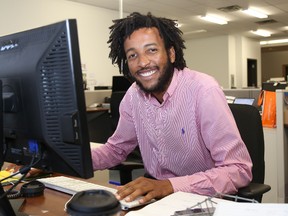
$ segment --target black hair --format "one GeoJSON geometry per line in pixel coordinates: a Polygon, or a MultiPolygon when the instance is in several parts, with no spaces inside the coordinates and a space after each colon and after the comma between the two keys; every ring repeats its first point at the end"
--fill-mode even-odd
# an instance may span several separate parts
{"type": "Polygon", "coordinates": [[[178,28],[175,20],[164,18],[155,17],[150,13],[143,15],[137,12],[134,12],[125,18],[113,20],[114,25],[110,26],[110,36],[108,42],[110,50],[109,56],[112,60],[112,64],[117,64],[119,68],[119,72],[124,74],[124,76],[129,77],[129,70],[124,49],[124,43],[125,39],[131,35],[135,30],[142,28],[148,28],[155,27],[158,29],[160,36],[164,41],[165,48],[167,51],[172,47],[174,48],[176,57],[173,66],[181,71],[185,66],[186,68],[186,63],[184,57],[183,49],[185,49],[184,41],[182,38],[182,31],[178,28]]]}

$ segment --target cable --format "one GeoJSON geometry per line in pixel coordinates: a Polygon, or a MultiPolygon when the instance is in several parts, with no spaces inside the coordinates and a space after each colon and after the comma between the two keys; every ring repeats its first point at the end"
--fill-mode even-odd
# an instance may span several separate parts
{"type": "Polygon", "coordinates": [[[6,197],[9,199],[15,199],[21,197],[22,195],[20,190],[11,190],[13,191],[9,191],[11,192],[7,194],[6,197]]]}
{"type": "Polygon", "coordinates": [[[4,180],[12,177],[18,174],[22,174],[22,175],[19,179],[19,180],[14,183],[16,184],[14,184],[6,191],[0,196],[0,200],[1,199],[6,196],[21,182],[26,176],[33,166],[34,166],[40,161],[42,156],[40,155],[39,159],[38,160],[34,162],[35,156],[35,154],[34,154],[30,163],[30,165],[26,166],[23,167],[19,169],[19,171],[1,180],[0,182],[4,180]]]}
{"type": "Polygon", "coordinates": [[[27,173],[26,173],[22,175],[17,182],[14,183],[16,184],[14,184],[7,190],[1,195],[0,199],[1,199],[9,194],[10,194],[10,193],[22,180],[26,177],[27,173]]]}

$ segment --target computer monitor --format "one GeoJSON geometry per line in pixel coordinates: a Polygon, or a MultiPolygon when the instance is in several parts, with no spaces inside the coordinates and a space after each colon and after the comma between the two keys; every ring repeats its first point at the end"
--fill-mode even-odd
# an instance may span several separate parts
{"type": "Polygon", "coordinates": [[[127,91],[131,85],[132,83],[129,79],[124,76],[113,76],[112,79],[112,92],[125,91],[127,91]]]}
{"type": "Polygon", "coordinates": [[[253,98],[235,98],[234,103],[235,104],[241,104],[250,105],[254,105],[255,99],[253,98]]]}
{"type": "Polygon", "coordinates": [[[72,19],[5,36],[0,37],[0,77],[3,87],[3,116],[4,156],[5,161],[23,165],[39,160],[34,167],[50,172],[55,172],[83,178],[89,178],[93,176],[93,172],[88,131],[81,65],[76,20],[72,19]]]}
{"type": "MultiPolygon", "coordinates": [[[[2,97],[0,97],[0,170],[4,163],[4,154],[2,153],[4,153],[3,136],[3,115],[2,111],[3,103],[2,97]]],[[[2,83],[0,79],[0,95],[2,95],[2,83]]]]}

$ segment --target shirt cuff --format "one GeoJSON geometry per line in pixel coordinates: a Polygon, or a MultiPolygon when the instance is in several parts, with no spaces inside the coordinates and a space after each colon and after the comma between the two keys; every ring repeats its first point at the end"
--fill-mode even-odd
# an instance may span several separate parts
{"type": "Polygon", "coordinates": [[[191,192],[190,182],[188,181],[190,181],[188,177],[189,176],[183,176],[179,177],[169,178],[170,183],[171,182],[174,192],[180,191],[187,192],[191,192]]]}
{"type": "Polygon", "coordinates": [[[215,190],[205,175],[201,174],[201,172],[196,174],[184,176],[179,177],[169,178],[170,183],[171,182],[174,192],[180,191],[194,193],[204,195],[211,196],[215,195],[215,190]]]}

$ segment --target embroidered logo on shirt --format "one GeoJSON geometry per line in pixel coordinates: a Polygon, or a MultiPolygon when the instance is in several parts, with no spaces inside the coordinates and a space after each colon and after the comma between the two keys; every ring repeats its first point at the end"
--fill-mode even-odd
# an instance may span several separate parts
{"type": "Polygon", "coordinates": [[[185,131],[183,127],[181,130],[182,135],[186,134],[185,133],[185,131]]]}

